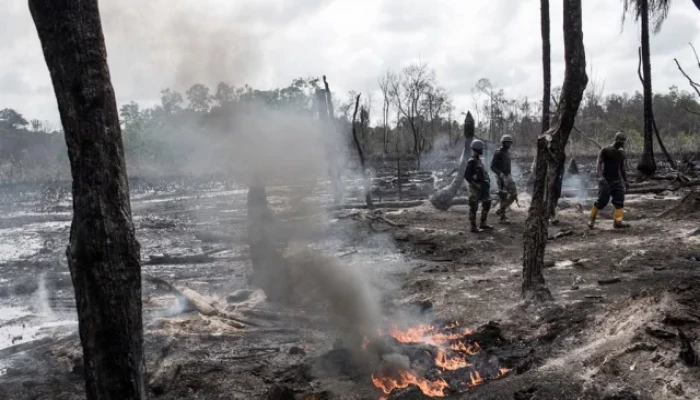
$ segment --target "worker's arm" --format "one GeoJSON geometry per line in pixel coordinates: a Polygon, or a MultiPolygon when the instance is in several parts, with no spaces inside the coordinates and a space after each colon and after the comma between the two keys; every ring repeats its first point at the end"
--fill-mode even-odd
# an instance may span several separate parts
{"type": "Polygon", "coordinates": [[[600,179],[604,178],[603,177],[603,152],[601,149],[601,153],[600,151],[597,161],[597,170],[596,168],[597,176],[600,179]]]}
{"type": "Polygon", "coordinates": [[[500,177],[503,173],[499,170],[502,166],[503,159],[502,155],[500,151],[496,151],[492,159],[490,166],[491,171],[495,173],[497,177],[500,177]]]}
{"type": "Polygon", "coordinates": [[[465,178],[469,184],[474,184],[479,183],[474,180],[475,176],[475,161],[470,159],[467,164],[467,165],[465,173],[465,178]]]}
{"type": "Polygon", "coordinates": [[[626,172],[626,157],[624,151],[621,151],[622,155],[622,158],[620,166],[620,173],[624,183],[625,183],[625,187],[629,185],[626,172]]]}

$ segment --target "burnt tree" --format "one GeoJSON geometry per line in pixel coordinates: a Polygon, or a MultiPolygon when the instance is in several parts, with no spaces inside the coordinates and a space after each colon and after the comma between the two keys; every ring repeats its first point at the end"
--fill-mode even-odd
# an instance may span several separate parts
{"type": "Polygon", "coordinates": [[[588,79],[586,73],[585,50],[583,40],[581,0],[564,0],[563,19],[566,70],[559,105],[553,119],[553,126],[537,139],[537,153],[534,171],[535,179],[531,205],[528,213],[524,235],[523,277],[522,294],[525,299],[541,299],[552,298],[546,286],[542,272],[547,238],[547,196],[552,187],[546,187],[557,170],[553,167],[562,159],[588,79]]]}
{"type": "MultiPolygon", "coordinates": [[[[357,150],[362,172],[363,185],[366,203],[369,209],[373,209],[374,208],[371,196],[371,181],[367,175],[366,170],[366,166],[364,154],[362,147],[358,138],[356,126],[358,109],[361,95],[359,93],[356,98],[352,122],[352,131],[353,141],[357,150]]],[[[361,125],[364,125],[365,121],[364,120],[365,115],[364,110],[361,113],[361,125]]]]}
{"type": "Polygon", "coordinates": [[[645,175],[653,175],[657,168],[654,156],[653,135],[653,98],[651,72],[650,49],[649,0],[639,0],[639,14],[641,21],[641,36],[642,46],[641,57],[642,61],[644,110],[644,141],[642,157],[637,167],[638,171],[645,175]]]}
{"type": "Polygon", "coordinates": [[[114,400],[145,399],[140,258],[140,248],[134,234],[123,146],[115,96],[111,81],[97,0],[30,0],[29,5],[52,81],[67,145],[72,177],[73,214],[67,258],[75,293],[84,361],[87,399],[114,400]]]}
{"type": "MultiPolygon", "coordinates": [[[[677,170],[677,166],[673,158],[667,150],[660,135],[655,119],[652,108],[651,113],[651,118],[653,130],[655,134],[658,143],[668,162],[672,169],[677,170]]],[[[639,52],[639,59],[638,76],[643,86],[645,85],[645,77],[642,71],[642,51],[640,47],[639,52]]]]}
{"type": "Polygon", "coordinates": [[[328,163],[330,181],[334,200],[334,204],[340,204],[343,200],[343,191],[341,183],[340,171],[340,167],[337,162],[336,129],[332,96],[326,76],[323,74],[324,90],[320,90],[316,92],[317,97],[316,99],[319,118],[321,122],[326,124],[328,132],[324,137],[325,143],[326,159],[328,163]]]}
{"type": "Polygon", "coordinates": [[[549,130],[550,124],[550,107],[551,87],[551,55],[550,32],[549,0],[540,0],[541,10],[541,26],[542,48],[543,78],[542,122],[542,132],[549,130]]]}

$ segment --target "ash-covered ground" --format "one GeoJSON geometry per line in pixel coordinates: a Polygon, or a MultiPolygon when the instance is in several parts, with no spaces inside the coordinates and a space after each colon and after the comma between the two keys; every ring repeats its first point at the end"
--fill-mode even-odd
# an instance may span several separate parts
{"type": "MultiPolygon", "coordinates": [[[[306,186],[267,186],[269,205],[279,221],[279,234],[304,247],[335,258],[341,268],[351,269],[367,283],[386,322],[406,325],[449,321],[473,329],[485,339],[481,345],[510,371],[502,377],[448,397],[478,399],[700,399],[700,369],[687,366],[680,360],[679,328],[696,344],[700,329],[700,253],[697,216],[658,219],[657,215],[675,204],[683,193],[628,195],[626,219],[633,227],[624,231],[612,230],[611,209],[603,211],[596,230],[585,227],[591,200],[583,190],[575,199],[563,199],[559,224],[550,228],[545,277],[556,301],[538,306],[520,303],[522,240],[528,197],[521,194],[521,207],[513,206],[510,225],[497,225],[496,216],[490,217],[497,230],[477,235],[469,232],[466,206],[454,206],[448,211],[438,211],[428,203],[416,207],[372,213],[355,209],[334,210],[325,186],[310,183],[306,186]]],[[[299,308],[272,304],[246,282],[251,270],[247,239],[246,188],[228,182],[186,183],[132,186],[132,207],[142,254],[144,320],[150,396],[161,399],[377,399],[385,395],[372,384],[372,371],[355,358],[350,327],[335,318],[322,301],[299,308]],[[156,283],[162,282],[197,292],[219,309],[242,317],[242,324],[219,315],[203,315],[170,289],[156,283]]],[[[70,198],[44,185],[7,189],[0,208],[0,399],[84,399],[83,369],[71,281],[65,258],[71,219],[70,198]]],[[[426,398],[418,389],[412,388],[394,391],[389,399],[426,398]]]]}

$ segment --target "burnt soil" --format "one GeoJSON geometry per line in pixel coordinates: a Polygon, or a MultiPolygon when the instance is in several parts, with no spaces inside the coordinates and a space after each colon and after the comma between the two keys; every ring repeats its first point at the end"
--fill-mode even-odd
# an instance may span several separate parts
{"type": "MultiPolygon", "coordinates": [[[[491,381],[452,398],[533,400],[556,399],[700,399],[700,367],[686,366],[679,357],[678,329],[682,330],[696,347],[700,346],[700,251],[697,219],[660,219],[655,216],[678,202],[680,196],[629,195],[626,219],[633,227],[623,231],[612,229],[610,208],[602,211],[595,231],[585,227],[590,199],[563,202],[559,224],[551,227],[544,274],[555,301],[542,304],[525,304],[520,299],[522,242],[528,196],[522,195],[523,208],[512,206],[509,225],[500,225],[492,214],[493,233],[470,234],[465,205],[439,212],[428,203],[415,208],[382,211],[382,216],[396,225],[368,221],[358,209],[320,213],[317,203],[289,202],[304,188],[268,188],[271,206],[288,228],[285,233],[321,252],[339,258],[346,267],[361,270],[381,294],[381,305],[387,314],[409,309],[425,321],[457,321],[463,326],[492,331],[495,342],[485,344],[511,372],[503,378],[491,381]]],[[[354,361],[342,331],[326,321],[323,315],[263,302],[260,292],[244,292],[252,263],[247,259],[245,189],[222,183],[196,189],[171,187],[134,191],[132,203],[143,260],[166,253],[170,256],[197,255],[212,249],[223,250],[193,264],[144,263],[143,274],[188,287],[225,305],[228,295],[232,310],[244,305],[259,324],[239,329],[221,320],[181,308],[174,294],[144,281],[144,321],[150,397],[159,399],[377,399],[383,394],[372,385],[370,371],[354,361]]],[[[0,349],[0,399],[84,399],[82,358],[76,330],[72,290],[64,255],[70,221],[70,202],[64,197],[41,202],[46,192],[38,189],[2,199],[0,223],[3,257],[0,261],[0,307],[17,311],[17,315],[0,314],[0,332],[18,340],[0,349]],[[65,324],[45,324],[46,320],[63,320],[65,324]],[[48,318],[41,302],[50,306],[48,318]]],[[[409,389],[393,393],[389,399],[424,399],[420,391],[409,389]]],[[[312,200],[327,204],[327,196],[318,188],[312,200]]]]}

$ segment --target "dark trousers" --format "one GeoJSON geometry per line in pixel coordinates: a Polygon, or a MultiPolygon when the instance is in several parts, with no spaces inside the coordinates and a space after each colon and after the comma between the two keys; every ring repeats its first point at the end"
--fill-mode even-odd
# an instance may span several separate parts
{"type": "Polygon", "coordinates": [[[625,193],[625,189],[622,181],[608,182],[604,180],[599,181],[598,198],[594,205],[598,209],[602,209],[607,206],[611,199],[613,205],[616,209],[620,209],[624,207],[625,193]]]}

